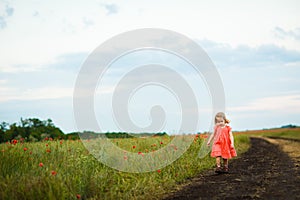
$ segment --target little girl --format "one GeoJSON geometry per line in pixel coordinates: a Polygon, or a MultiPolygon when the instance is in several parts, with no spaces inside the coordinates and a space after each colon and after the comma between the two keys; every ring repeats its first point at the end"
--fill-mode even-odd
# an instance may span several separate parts
{"type": "Polygon", "coordinates": [[[217,166],[215,172],[218,173],[228,173],[228,159],[237,156],[234,146],[234,139],[231,131],[231,127],[227,124],[229,124],[229,120],[228,120],[223,112],[220,112],[216,114],[215,119],[215,123],[214,132],[210,137],[207,143],[208,147],[209,146],[212,139],[214,138],[211,155],[211,157],[216,157],[216,164],[217,166]],[[223,170],[221,167],[221,156],[223,159],[223,170]]]}

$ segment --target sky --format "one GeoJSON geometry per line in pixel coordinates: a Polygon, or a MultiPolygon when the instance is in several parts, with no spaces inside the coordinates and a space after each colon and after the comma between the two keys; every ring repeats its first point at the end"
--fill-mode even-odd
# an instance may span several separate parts
{"type": "MultiPolygon", "coordinates": [[[[300,4],[298,0],[258,1],[219,1],[215,0],[207,1],[198,0],[180,1],[176,0],[154,1],[143,0],[109,1],[96,0],[84,1],[74,0],[74,1],[0,0],[0,121],[11,123],[19,121],[21,117],[28,118],[50,119],[66,133],[77,130],[73,106],[73,93],[77,77],[84,62],[97,47],[112,37],[127,31],[143,28],[157,28],[171,30],[182,34],[197,42],[205,51],[214,63],[222,79],[226,100],[226,113],[234,130],[246,130],[278,127],[288,124],[300,125],[300,11],[300,4]]],[[[133,122],[144,127],[151,122],[150,111],[152,106],[161,103],[166,110],[167,125],[162,130],[175,134],[181,121],[174,110],[179,109],[176,100],[161,88],[156,85],[137,92],[131,100],[129,108],[133,122]]],[[[210,97],[203,80],[195,78],[191,70],[187,66],[179,71],[196,92],[200,113],[199,131],[207,130],[212,119],[210,97]]],[[[148,51],[141,54],[135,53],[115,63],[115,69],[129,70],[134,65],[157,61],[175,67],[186,66],[175,57],[166,54],[148,51]]],[[[106,104],[111,100],[100,98],[95,92],[95,111],[98,122],[102,124],[101,130],[108,131],[118,130],[111,113],[106,104]]],[[[117,83],[118,73],[111,70],[112,76],[108,75],[104,78],[104,92],[112,97],[113,91],[111,85],[117,83]]]]}

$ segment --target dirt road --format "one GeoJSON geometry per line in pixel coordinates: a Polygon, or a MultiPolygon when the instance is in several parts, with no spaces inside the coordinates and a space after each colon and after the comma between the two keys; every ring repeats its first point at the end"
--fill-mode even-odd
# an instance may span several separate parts
{"type": "Polygon", "coordinates": [[[239,158],[231,161],[230,166],[230,173],[217,175],[211,170],[200,175],[191,180],[189,184],[185,185],[181,190],[173,192],[165,198],[166,200],[177,199],[249,199],[300,199],[300,166],[286,154],[279,146],[260,138],[251,138],[251,148],[239,158]]]}

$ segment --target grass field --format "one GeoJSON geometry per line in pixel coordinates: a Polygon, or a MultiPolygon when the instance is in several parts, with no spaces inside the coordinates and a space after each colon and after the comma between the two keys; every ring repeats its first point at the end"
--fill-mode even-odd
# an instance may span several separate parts
{"type": "Polygon", "coordinates": [[[277,137],[293,139],[300,139],[300,128],[277,128],[275,129],[255,130],[239,132],[235,132],[234,134],[237,135],[241,134],[251,136],[266,136],[277,137]]]}
{"type": "MultiPolygon", "coordinates": [[[[110,168],[101,163],[92,156],[87,151],[80,140],[65,140],[47,141],[32,143],[23,143],[19,141],[12,143],[0,144],[0,148],[1,152],[0,157],[1,162],[0,169],[0,199],[141,199],[158,198],[176,185],[204,170],[213,167],[215,160],[207,156],[201,160],[198,156],[198,154],[203,138],[197,136],[187,152],[177,160],[170,165],[166,167],[153,172],[141,173],[127,173],[118,171],[110,168]]],[[[113,139],[114,142],[123,148],[137,153],[141,152],[145,153],[156,150],[171,142],[171,137],[165,136],[146,139],[139,139],[135,138],[127,139],[113,139]]],[[[248,136],[239,135],[235,137],[235,145],[239,154],[248,148],[248,136]]]]}

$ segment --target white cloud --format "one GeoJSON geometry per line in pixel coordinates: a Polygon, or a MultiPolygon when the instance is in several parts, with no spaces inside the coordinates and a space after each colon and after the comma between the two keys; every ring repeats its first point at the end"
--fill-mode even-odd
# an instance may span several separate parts
{"type": "Polygon", "coordinates": [[[6,5],[5,11],[6,11],[7,16],[12,16],[14,12],[14,8],[9,6],[10,5],[6,5]]]}
{"type": "Polygon", "coordinates": [[[225,66],[226,67],[230,66],[243,67],[264,67],[278,65],[292,65],[299,64],[300,60],[300,51],[286,49],[284,47],[272,44],[266,44],[260,45],[253,47],[246,45],[241,45],[234,47],[228,44],[218,43],[213,41],[205,40],[198,40],[199,42],[207,52],[208,54],[217,65],[221,67],[225,66]]]}
{"type": "Polygon", "coordinates": [[[84,25],[87,27],[94,25],[95,23],[91,18],[83,17],[82,22],[83,20],[84,25]]]}
{"type": "Polygon", "coordinates": [[[1,87],[0,89],[1,97],[0,102],[4,102],[16,100],[28,101],[29,100],[53,99],[55,99],[67,97],[72,97],[73,93],[73,88],[55,87],[40,88],[32,89],[27,89],[23,91],[21,91],[17,88],[5,87],[1,87]]]}
{"type": "Polygon", "coordinates": [[[274,31],[275,36],[276,36],[282,39],[289,38],[291,38],[299,41],[300,39],[300,27],[298,27],[292,30],[289,30],[287,31],[280,27],[276,27],[275,26],[274,31]]]}
{"type": "Polygon", "coordinates": [[[13,17],[14,12],[14,8],[10,6],[7,2],[0,2],[0,32],[2,28],[3,29],[7,27],[7,23],[8,17],[9,19],[12,15],[13,17]]]}
{"type": "Polygon", "coordinates": [[[103,4],[104,7],[107,11],[107,15],[115,14],[118,13],[119,8],[118,7],[116,4],[103,4]]]}
{"type": "Polygon", "coordinates": [[[286,113],[290,113],[288,114],[296,113],[294,114],[300,113],[300,94],[295,94],[291,95],[279,96],[266,97],[257,99],[245,105],[229,107],[228,110],[230,112],[258,112],[264,111],[268,112],[273,111],[271,112],[286,113]]]}
{"type": "Polygon", "coordinates": [[[191,1],[187,4],[182,2],[166,1],[160,2],[137,1],[125,2],[115,1],[107,3],[99,3],[99,1],[91,1],[87,4],[76,0],[71,4],[53,1],[40,3],[17,1],[12,3],[7,12],[5,4],[3,14],[13,13],[10,18],[10,26],[0,33],[0,53],[1,57],[0,66],[0,71],[26,71],[26,67],[31,71],[54,62],[59,55],[78,52],[90,52],[104,41],[119,33],[137,28],[154,27],[169,29],[183,33],[192,38],[206,38],[228,44],[234,47],[244,44],[253,47],[267,43],[285,47],[289,49],[300,49],[297,44],[272,38],[270,32],[275,26],[282,27],[283,23],[286,30],[292,30],[297,27],[290,19],[297,19],[299,14],[294,11],[295,6],[281,2],[275,5],[261,2],[241,3],[225,3],[221,6],[219,2],[213,1],[204,3],[200,1],[191,1]],[[212,11],[219,14],[212,15],[212,11]],[[260,21],[260,23],[253,23],[253,21],[260,21]],[[273,15],[274,12],[282,14],[273,15]],[[118,12],[121,7],[123,12],[118,12]],[[14,7],[14,12],[10,8],[14,7]],[[265,16],[273,16],[269,18],[265,16]]]}

